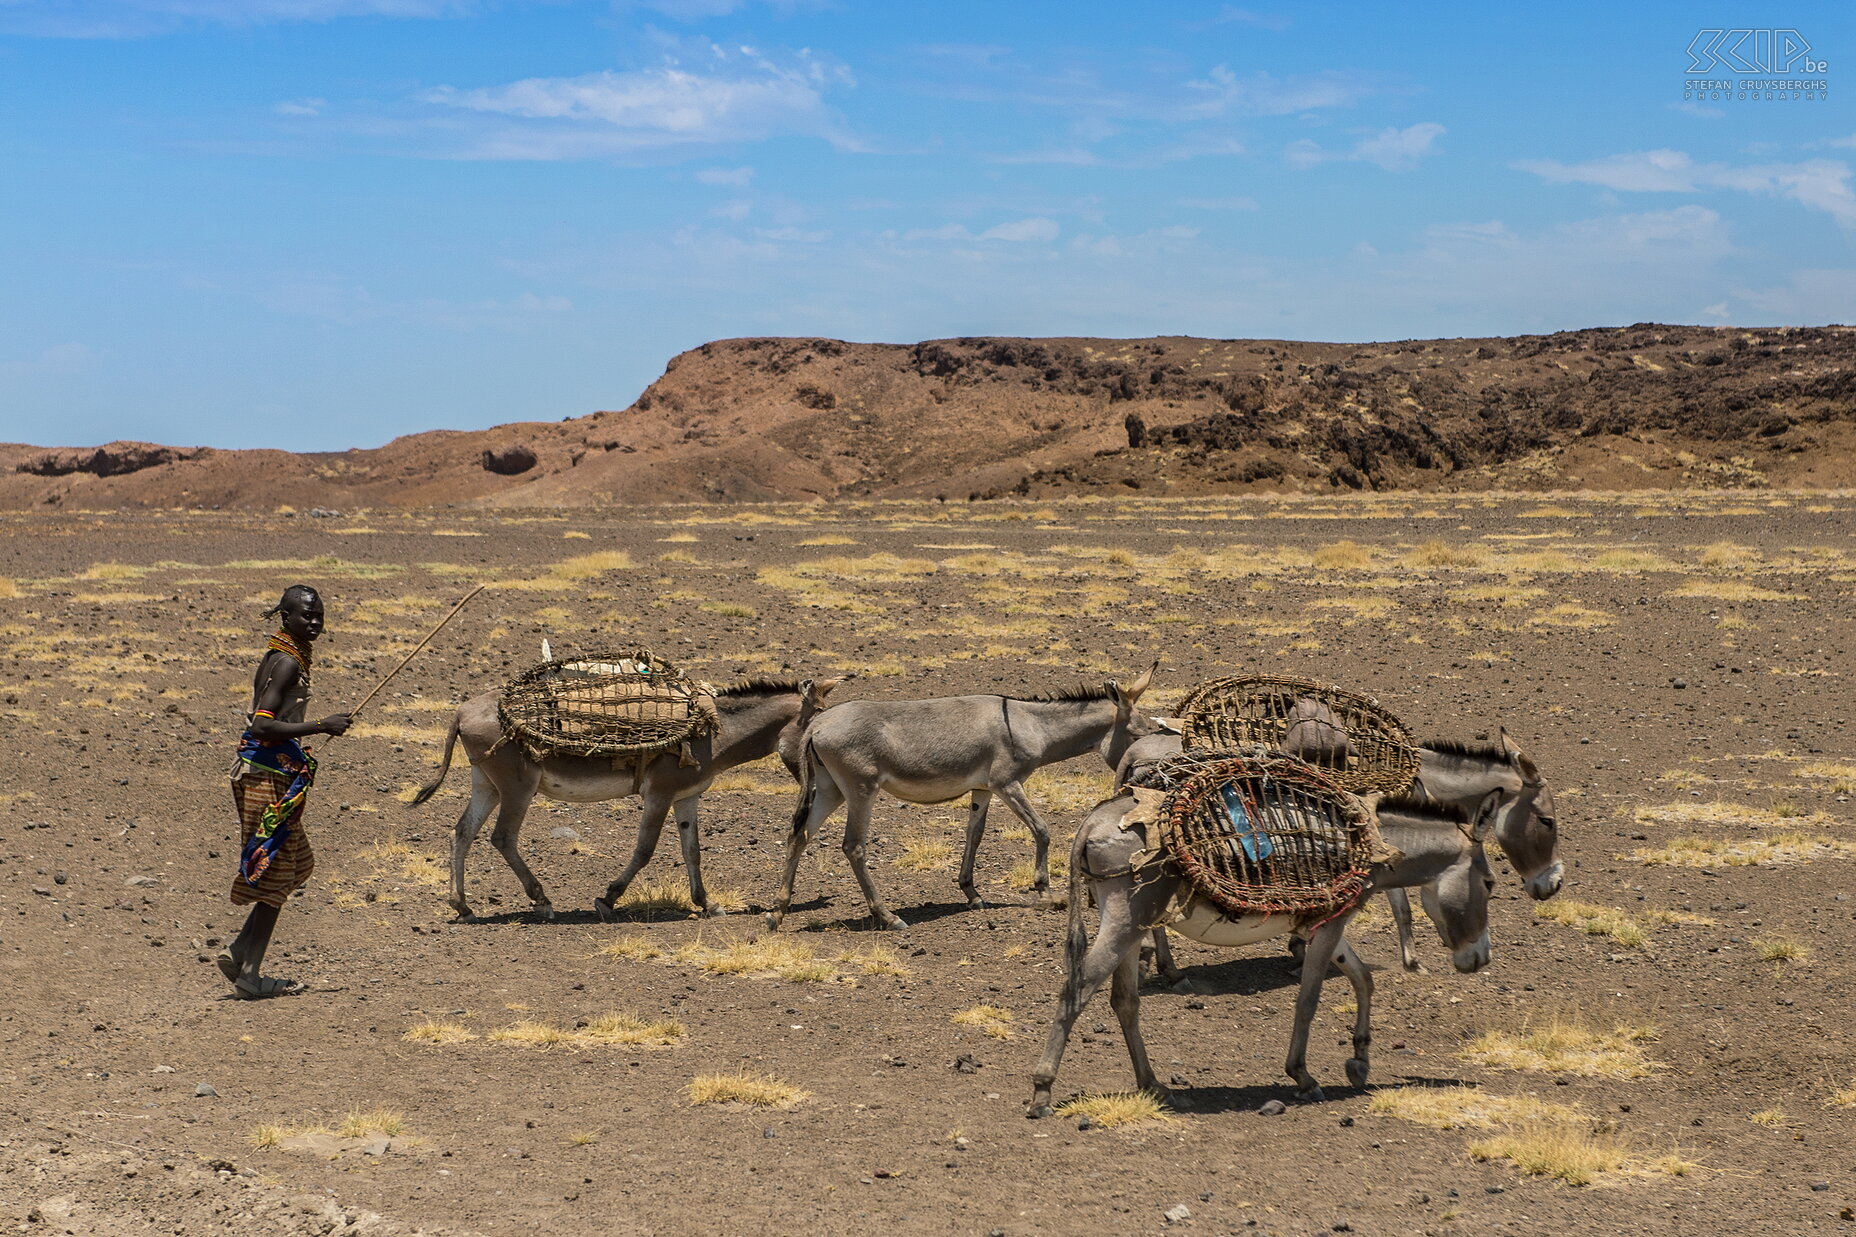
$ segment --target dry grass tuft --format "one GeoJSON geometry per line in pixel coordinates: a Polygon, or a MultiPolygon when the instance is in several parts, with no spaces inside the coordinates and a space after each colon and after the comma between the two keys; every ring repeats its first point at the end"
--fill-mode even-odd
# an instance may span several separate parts
{"type": "Polygon", "coordinates": [[[628,1045],[668,1046],[678,1042],[688,1034],[683,1024],[671,1018],[644,1019],[624,1012],[610,1012],[594,1018],[575,1032],[575,1044],[609,1046],[628,1045]]]}
{"type": "Polygon", "coordinates": [[[566,1145],[573,1147],[579,1147],[595,1145],[599,1142],[601,1137],[596,1131],[580,1131],[569,1134],[566,1145]]]}
{"type": "Polygon", "coordinates": [[[826,534],[800,540],[797,544],[802,547],[851,546],[860,544],[856,540],[850,537],[838,534],[826,534]]]}
{"type": "Polygon", "coordinates": [[[679,949],[675,956],[678,961],[692,963],[710,974],[772,976],[793,982],[824,982],[835,977],[835,969],[829,962],[818,958],[812,946],[788,936],[769,933],[755,938],[731,940],[719,949],[700,942],[694,942],[679,949]]]}
{"type": "Polygon", "coordinates": [[[139,579],[150,572],[152,568],[138,567],[114,562],[94,564],[77,575],[77,579],[97,581],[126,581],[139,579]]]}
{"type": "Polygon", "coordinates": [[[1697,579],[1686,581],[1667,595],[1679,597],[1695,597],[1737,602],[1758,601],[1807,600],[1802,594],[1790,594],[1760,587],[1743,581],[1697,579]]]}
{"type": "Polygon", "coordinates": [[[602,947],[599,952],[602,956],[643,961],[653,960],[663,956],[663,950],[642,936],[635,934],[627,934],[602,947]]]}
{"type": "Polygon", "coordinates": [[[1523,1174],[1557,1179],[1576,1186],[1589,1184],[1602,1174],[1621,1171],[1632,1162],[1628,1142],[1615,1132],[1597,1132],[1562,1123],[1535,1123],[1470,1143],[1468,1153],[1477,1160],[1508,1160],[1523,1174]]]}
{"type": "Polygon", "coordinates": [[[744,603],[720,601],[706,601],[699,604],[698,609],[703,612],[725,617],[732,617],[753,619],[759,615],[755,607],[744,603]]]}
{"type": "Polygon", "coordinates": [[[1654,865],[1702,868],[1749,866],[1771,866],[1808,862],[1818,858],[1856,854],[1856,844],[1825,835],[1788,832],[1761,839],[1715,840],[1692,837],[1677,838],[1662,847],[1638,849],[1623,857],[1654,865]]]}
{"type": "Polygon", "coordinates": [[[1598,1031],[1556,1016],[1547,1026],[1515,1032],[1485,1031],[1458,1054],[1467,1061],[1502,1069],[1537,1071],[1619,1079],[1647,1077],[1657,1069],[1641,1045],[1656,1038],[1656,1029],[1646,1025],[1618,1025],[1607,1031],[1598,1031]]]}
{"type": "Polygon", "coordinates": [[[345,1138],[364,1138],[375,1135],[391,1138],[404,1134],[408,1127],[403,1114],[393,1110],[378,1108],[366,1111],[352,1111],[346,1114],[334,1132],[345,1138]]]}
{"type": "Polygon", "coordinates": [[[1368,1110],[1437,1129],[1475,1128],[1491,1129],[1531,1122],[1573,1122],[1586,1119],[1578,1108],[1549,1102],[1530,1095],[1512,1097],[1495,1095],[1467,1086],[1405,1086],[1375,1091],[1368,1110]]]}
{"type": "Polygon", "coordinates": [[[1054,1109],[1055,1116],[1085,1118],[1097,1126],[1111,1128],[1147,1122],[1168,1121],[1174,1119],[1171,1110],[1149,1091],[1085,1094],[1065,1102],[1054,1109]]]}
{"type": "Polygon", "coordinates": [[[898,954],[882,945],[869,945],[840,954],[837,960],[841,963],[852,967],[866,975],[885,975],[907,979],[911,973],[898,954]]]}
{"type": "Polygon", "coordinates": [[[402,1040],[440,1045],[449,1045],[467,1042],[477,1038],[475,1033],[459,1023],[428,1020],[408,1029],[402,1036],[402,1040]]]}
{"type": "Polygon", "coordinates": [[[1772,1128],[1783,1126],[1787,1121],[1787,1117],[1783,1110],[1777,1107],[1753,1113],[1748,1117],[1751,1122],[1765,1127],[1772,1128]]]}
{"type": "Polygon", "coordinates": [[[1632,819],[1639,825],[1676,824],[1740,828],[1748,826],[1773,827],[1788,823],[1795,826],[1801,823],[1824,824],[1830,819],[1821,813],[1806,814],[1794,804],[1784,800],[1777,801],[1767,808],[1721,801],[1693,800],[1646,806],[1635,810],[1632,819]]]}
{"type": "Polygon", "coordinates": [[[545,1047],[575,1042],[573,1031],[548,1023],[531,1020],[526,1020],[509,1027],[500,1028],[489,1033],[488,1038],[491,1042],[545,1047]]]}
{"type": "Polygon", "coordinates": [[[952,1014],[950,1020],[956,1024],[975,1028],[994,1038],[1007,1039],[1012,1037],[1014,1016],[1009,1010],[986,1004],[978,1004],[952,1014]]]}
{"type": "Polygon", "coordinates": [[[1750,943],[1762,961],[1799,963],[1807,961],[1812,957],[1813,951],[1809,946],[1788,933],[1781,932],[1751,939],[1750,943]]]}
{"type": "Polygon", "coordinates": [[[894,860],[895,866],[909,871],[928,872],[952,870],[956,866],[957,852],[953,843],[944,839],[930,837],[915,836],[901,838],[902,853],[894,860]]]}
{"type": "Polygon", "coordinates": [[[1536,918],[1560,923],[1578,930],[1588,935],[1605,936],[1621,945],[1638,949],[1648,944],[1649,937],[1642,925],[1621,910],[1568,899],[1557,899],[1550,902],[1535,904],[1536,918]]]}
{"type": "Polygon", "coordinates": [[[249,1137],[250,1144],[257,1149],[277,1148],[290,1133],[288,1127],[275,1124],[260,1124],[254,1128],[249,1137]]]}
{"type": "Polygon", "coordinates": [[[1482,565],[1487,559],[1487,552],[1479,546],[1453,546],[1440,539],[1429,539],[1405,555],[1401,561],[1404,566],[1420,568],[1474,568],[1482,565]]]}
{"type": "Polygon", "coordinates": [[[0,577],[0,599],[8,599],[17,598],[22,595],[17,583],[10,577],[0,577]]]}
{"type": "Polygon", "coordinates": [[[1316,549],[1312,555],[1313,564],[1320,568],[1360,570],[1370,569],[1373,565],[1372,555],[1366,548],[1351,540],[1342,540],[1316,549]]]}
{"type": "Polygon", "coordinates": [[[1856,1080],[1852,1080],[1851,1084],[1833,1091],[1826,1100],[1826,1105],[1831,1107],[1848,1108],[1856,1108],[1856,1080]]]}
{"type": "Polygon", "coordinates": [[[770,1075],[762,1076],[707,1074],[695,1077],[686,1087],[686,1095],[692,1105],[716,1104],[779,1109],[790,1108],[809,1097],[810,1093],[770,1075]]]}

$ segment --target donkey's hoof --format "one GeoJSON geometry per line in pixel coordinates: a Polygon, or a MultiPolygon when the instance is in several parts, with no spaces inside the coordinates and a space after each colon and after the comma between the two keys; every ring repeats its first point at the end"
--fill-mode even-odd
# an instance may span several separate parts
{"type": "Polygon", "coordinates": [[[892,914],[881,920],[878,925],[884,930],[891,931],[902,931],[907,929],[909,925],[899,917],[892,914]]]}
{"type": "Polygon", "coordinates": [[[1052,1116],[1054,1110],[1049,1103],[1034,1103],[1028,1107],[1025,1115],[1028,1120],[1038,1120],[1052,1116]]]}
{"type": "Polygon", "coordinates": [[[1307,1088],[1298,1090],[1295,1097],[1298,1101],[1306,1103],[1320,1103],[1324,1101],[1325,1095],[1319,1084],[1312,1084],[1307,1088]]]}
{"type": "Polygon", "coordinates": [[[543,921],[552,921],[556,916],[556,912],[551,903],[537,903],[531,907],[530,914],[543,921]]]}
{"type": "Polygon", "coordinates": [[[1196,991],[1192,984],[1190,979],[1181,974],[1176,973],[1172,976],[1163,976],[1170,984],[1172,991],[1181,995],[1192,995],[1196,991]]]}
{"type": "Polygon", "coordinates": [[[1403,963],[1403,969],[1409,973],[1420,974],[1428,973],[1426,969],[1421,962],[1414,959],[1403,963]]]}
{"type": "Polygon", "coordinates": [[[1362,1089],[1366,1087],[1370,1073],[1370,1064],[1367,1059],[1358,1057],[1348,1059],[1345,1063],[1345,1071],[1350,1084],[1354,1087],[1362,1089]]]}
{"type": "Polygon", "coordinates": [[[474,922],[477,918],[469,904],[454,904],[452,908],[454,912],[454,921],[462,923],[467,922],[474,922]]]}
{"type": "Polygon", "coordinates": [[[596,914],[601,922],[614,922],[618,917],[616,909],[613,903],[604,897],[594,899],[593,907],[596,914]]]}
{"type": "Polygon", "coordinates": [[[765,925],[768,931],[778,931],[781,924],[781,918],[777,913],[769,912],[764,917],[765,925]]]}
{"type": "Polygon", "coordinates": [[[982,910],[987,909],[989,905],[983,898],[976,894],[972,894],[968,896],[967,905],[969,910],[982,910]]]}
{"type": "Polygon", "coordinates": [[[703,906],[700,910],[700,916],[707,918],[718,918],[730,914],[726,909],[718,905],[711,903],[703,906]]]}

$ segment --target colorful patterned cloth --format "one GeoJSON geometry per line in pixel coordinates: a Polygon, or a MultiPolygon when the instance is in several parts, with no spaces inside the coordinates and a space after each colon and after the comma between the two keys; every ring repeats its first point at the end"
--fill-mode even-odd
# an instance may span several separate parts
{"type": "Polygon", "coordinates": [[[238,875],[233,882],[232,900],[236,903],[262,901],[280,906],[289,893],[306,881],[314,868],[313,854],[299,822],[317,762],[294,740],[260,741],[249,730],[242,736],[233,781],[233,791],[243,833],[238,875]]]}

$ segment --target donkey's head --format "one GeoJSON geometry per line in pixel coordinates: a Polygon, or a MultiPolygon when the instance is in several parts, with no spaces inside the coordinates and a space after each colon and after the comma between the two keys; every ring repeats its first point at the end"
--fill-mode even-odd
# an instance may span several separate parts
{"type": "Polygon", "coordinates": [[[799,764],[805,730],[816,715],[827,707],[826,698],[833,689],[845,681],[844,677],[804,680],[797,685],[798,704],[794,715],[780,730],[776,752],[796,780],[799,776],[799,764]]]}
{"type": "Polygon", "coordinates": [[[1109,680],[1108,689],[1115,708],[1114,720],[1099,748],[1110,768],[1117,767],[1128,746],[1137,739],[1159,732],[1159,726],[1134,708],[1149,687],[1160,663],[1157,659],[1131,683],[1124,687],[1118,680],[1109,680]]]}
{"type": "Polygon", "coordinates": [[[1523,879],[1529,895],[1536,900],[1549,899],[1560,891],[1563,881],[1563,866],[1558,857],[1558,819],[1554,795],[1535,764],[1502,729],[1499,733],[1500,748],[1520,781],[1519,789],[1504,796],[1493,817],[1493,834],[1506,857],[1523,879]]]}
{"type": "Polygon", "coordinates": [[[1398,854],[1391,864],[1400,884],[1419,884],[1422,903],[1459,971],[1473,973],[1490,961],[1489,903],[1495,880],[1483,846],[1502,792],[1492,791],[1484,798],[1471,819],[1460,806],[1400,796],[1376,802],[1371,795],[1365,800],[1376,813],[1385,840],[1398,854]]]}

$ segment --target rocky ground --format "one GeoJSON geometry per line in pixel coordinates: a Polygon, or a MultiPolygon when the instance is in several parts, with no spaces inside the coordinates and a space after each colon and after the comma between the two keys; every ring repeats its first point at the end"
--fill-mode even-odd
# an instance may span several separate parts
{"type": "MultiPolygon", "coordinates": [[[[1856,1231],[1852,935],[1856,500],[1841,492],[1520,497],[1468,495],[653,508],[549,513],[7,515],[0,555],[0,1229],[33,1233],[899,1233],[1856,1231]],[[1425,737],[1518,736],[1559,792],[1569,884],[1558,902],[1535,906],[1503,872],[1489,970],[1458,977],[1432,935],[1419,938],[1426,973],[1401,973],[1383,912],[1361,924],[1360,950],[1379,965],[1374,1079],[1365,1093],[1345,1086],[1346,985],[1329,985],[1310,1055],[1328,1098],[1295,1104],[1280,1069],[1295,981],[1281,951],[1182,948],[1194,991],[1149,988],[1142,1006],[1151,1049],[1189,1107],[1170,1118],[1110,1128],[1021,1116],[1060,975],[1062,917],[1022,888],[1029,843],[1000,819],[980,856],[992,909],[967,911],[945,866],[962,807],[880,809],[873,869],[911,929],[873,933],[842,858],[827,845],[801,868],[800,905],[767,968],[726,974],[758,916],[701,921],[639,905],[610,925],[587,910],[630,849],[636,805],[536,807],[521,844],[562,913],[539,923],[488,840],[468,858],[478,922],[452,923],[440,883],[465,776],[416,809],[454,702],[537,660],[544,635],[557,650],[646,644],[706,678],[856,672],[835,698],[1042,690],[1132,673],[1158,655],[1157,710],[1208,676],[1245,671],[1304,673],[1371,691],[1425,737]],[[473,583],[497,581],[325,756],[309,815],[320,869],[283,918],[271,969],[310,984],[301,997],[237,1003],[207,959],[240,920],[225,900],[236,845],[225,779],[269,600],[299,579],[324,589],[331,618],[314,685],[329,710],[356,699],[473,583]],[[1627,1040],[1644,1064],[1599,1073],[1499,1067],[1475,1048],[1555,1022],[1627,1040]],[[1477,1098],[1573,1106],[1575,1116],[1508,1129],[1435,1128],[1408,1101],[1450,1083],[1477,1098]],[[1614,1166],[1583,1186],[1527,1172],[1491,1141],[1556,1129],[1609,1144],[1614,1166]],[[707,1073],[772,1077],[809,1093],[784,1109],[691,1103],[690,1082],[707,1073]],[[673,1022],[660,1046],[604,1043],[587,1034],[608,1011],[673,1022]],[[1585,902],[1593,933],[1539,916],[1585,902]]],[[[729,776],[702,803],[706,874],[746,908],[766,904],[792,793],[778,765],[729,776]]],[[[1130,1071],[1105,1003],[1086,1012],[1058,1093],[1124,1090],[1130,1071]]],[[[1106,785],[1106,771],[1079,759],[1033,786],[1065,833],[1106,785]]],[[[674,889],[683,878],[667,845],[647,874],[674,889]]]]}

